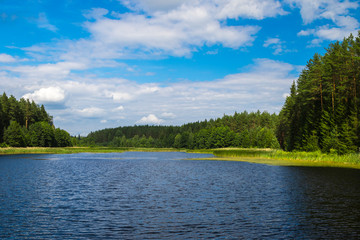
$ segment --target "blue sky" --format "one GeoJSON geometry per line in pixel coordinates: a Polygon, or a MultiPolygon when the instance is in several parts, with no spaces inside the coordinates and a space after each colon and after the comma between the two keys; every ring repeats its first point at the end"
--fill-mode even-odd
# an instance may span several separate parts
{"type": "Polygon", "coordinates": [[[0,0],[0,91],[19,98],[24,97],[44,105],[49,113],[54,116],[55,125],[68,131],[73,135],[85,135],[91,131],[111,127],[146,124],[177,125],[195,121],[219,117],[236,112],[260,110],[279,113],[292,82],[296,79],[306,63],[315,53],[323,54],[329,43],[342,39],[351,33],[355,36],[360,28],[360,1],[318,0],[167,0],[111,0],[95,1],[65,0],[61,1],[39,0],[0,0]]]}

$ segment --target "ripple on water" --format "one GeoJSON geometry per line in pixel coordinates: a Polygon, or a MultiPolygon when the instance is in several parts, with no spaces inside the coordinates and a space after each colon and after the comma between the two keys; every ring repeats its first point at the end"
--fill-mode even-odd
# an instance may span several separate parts
{"type": "Polygon", "coordinates": [[[238,162],[180,160],[186,158],[205,157],[200,155],[181,153],[133,153],[129,153],[11,156],[0,156],[0,238],[25,239],[161,239],[203,239],[208,238],[231,239],[278,239],[355,238],[360,235],[358,220],[360,216],[360,174],[360,170],[271,166],[238,162]]]}

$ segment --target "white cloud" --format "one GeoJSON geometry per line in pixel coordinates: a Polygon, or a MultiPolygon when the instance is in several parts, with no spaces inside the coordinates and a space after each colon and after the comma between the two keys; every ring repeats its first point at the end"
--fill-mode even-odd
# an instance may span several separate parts
{"type": "Polygon", "coordinates": [[[121,0],[122,3],[131,9],[136,10],[143,10],[147,12],[168,11],[176,8],[186,3],[193,2],[190,0],[121,0]]]}
{"type": "Polygon", "coordinates": [[[26,76],[38,78],[44,78],[48,77],[53,78],[63,78],[70,74],[71,70],[83,70],[87,68],[87,67],[84,63],[78,62],[58,62],[54,64],[46,63],[48,64],[42,64],[35,66],[26,65],[22,65],[14,67],[5,67],[4,69],[14,72],[19,73],[26,76]]]}
{"type": "MultiPolygon", "coordinates": [[[[221,47],[237,49],[249,46],[253,43],[260,28],[256,24],[260,21],[246,21],[253,25],[241,25],[244,21],[239,21],[231,26],[229,19],[245,18],[258,20],[287,14],[282,7],[282,1],[270,0],[259,1],[227,0],[136,0],[127,2],[128,6],[135,11],[122,14],[111,12],[106,9],[93,9],[83,14],[89,20],[83,25],[90,35],[86,38],[53,42],[20,49],[34,58],[23,64],[17,59],[5,54],[0,54],[0,61],[7,62],[16,61],[16,65],[1,66],[0,85],[8,87],[9,81],[18,95],[30,97],[40,103],[62,103],[63,109],[50,109],[51,115],[56,116],[57,124],[75,134],[92,130],[102,122],[101,128],[138,124],[179,124],[217,117],[237,111],[267,110],[271,112],[279,111],[292,82],[296,77],[296,66],[268,59],[256,59],[253,64],[236,73],[227,75],[218,79],[210,79],[206,81],[161,81],[161,75],[152,83],[140,83],[156,77],[148,77],[137,82],[123,78],[131,76],[139,80],[137,73],[143,71],[153,75],[154,68],[141,69],[141,66],[130,66],[120,62],[120,59],[159,58],[170,56],[188,56],[202,48],[209,47],[208,55],[222,53],[221,47]],[[111,67],[109,72],[98,71],[98,67],[111,67]]],[[[318,39],[335,38],[335,27],[341,30],[357,28],[357,20],[345,14],[347,5],[343,5],[339,10],[329,8],[323,12],[325,1],[320,1],[322,5],[307,16],[303,15],[304,22],[318,19],[329,20],[331,24],[312,29],[310,25],[298,35],[313,36],[318,39]],[[321,17],[317,16],[318,11],[321,17]]],[[[274,54],[280,54],[286,51],[285,43],[278,36],[264,41],[262,46],[274,49],[274,54]]],[[[55,31],[51,26],[44,24],[43,27],[55,31]]],[[[42,22],[49,23],[44,13],[42,22]]]]}
{"type": "Polygon", "coordinates": [[[351,17],[347,16],[339,16],[335,22],[337,26],[330,26],[329,24],[317,27],[318,28],[314,29],[303,30],[298,33],[298,36],[308,36],[312,35],[316,37],[312,42],[317,44],[321,42],[323,40],[329,40],[333,41],[336,40],[340,40],[340,41],[345,37],[350,36],[348,35],[352,34],[356,36],[360,26],[359,22],[355,19],[351,17]]]}
{"type": "Polygon", "coordinates": [[[269,38],[264,42],[263,46],[266,47],[268,47],[275,50],[274,51],[273,54],[276,55],[277,55],[281,54],[285,52],[289,52],[291,50],[286,49],[285,42],[280,40],[279,38],[269,38]]]}
{"type": "Polygon", "coordinates": [[[165,112],[161,114],[161,118],[162,117],[166,119],[172,119],[176,118],[176,115],[174,113],[170,112],[165,112]]]}
{"type": "Polygon", "coordinates": [[[268,17],[274,17],[278,15],[284,15],[288,13],[282,9],[280,1],[270,0],[251,0],[253,1],[245,0],[217,0],[215,1],[218,5],[219,12],[218,15],[219,17],[224,19],[228,18],[232,18],[236,19],[240,17],[245,18],[261,20],[268,17]]]}
{"type": "Polygon", "coordinates": [[[137,120],[136,124],[137,124],[146,125],[144,124],[156,125],[160,125],[163,121],[164,120],[160,119],[153,114],[150,114],[147,116],[142,117],[138,122],[137,120]]]}
{"type": "Polygon", "coordinates": [[[106,9],[100,8],[93,8],[90,10],[86,11],[83,15],[88,19],[98,19],[108,14],[110,12],[106,9]]]}
{"type": "Polygon", "coordinates": [[[263,46],[265,47],[269,47],[271,45],[275,45],[280,43],[281,42],[279,38],[269,38],[264,42],[263,46]]]}
{"type": "MultiPolygon", "coordinates": [[[[168,54],[178,56],[185,56],[190,54],[194,49],[194,47],[200,47],[205,44],[208,45],[221,44],[226,47],[233,48],[237,48],[251,44],[259,28],[255,26],[226,26],[221,24],[219,20],[215,18],[215,12],[212,12],[212,8],[208,8],[204,5],[194,6],[182,5],[181,7],[168,12],[157,12],[151,17],[134,13],[130,14],[123,14],[118,16],[119,19],[112,19],[104,17],[99,18],[94,22],[87,22],[85,25],[93,37],[94,41],[105,45],[112,48],[112,52],[119,55],[124,54],[124,49],[135,49],[154,54],[168,54]]],[[[87,47],[92,44],[88,42],[87,47]]]]}
{"type": "Polygon", "coordinates": [[[318,19],[323,19],[328,20],[331,24],[322,25],[312,29],[302,30],[298,33],[298,36],[310,36],[312,35],[317,38],[313,40],[312,43],[318,43],[322,40],[341,40],[345,37],[349,36],[351,32],[355,35],[358,30],[360,25],[358,20],[348,15],[350,9],[356,9],[359,7],[359,3],[346,0],[345,1],[335,0],[287,0],[287,2],[295,6],[300,8],[300,12],[304,23],[309,24],[318,19]]]}
{"type": "Polygon", "coordinates": [[[108,91],[107,96],[111,97],[114,101],[119,102],[123,102],[128,101],[132,99],[133,99],[133,95],[131,93],[123,92],[109,92],[108,91]]]}
{"type": "Polygon", "coordinates": [[[10,55],[6,54],[0,54],[0,62],[7,63],[15,62],[16,60],[15,58],[10,55]]]}
{"type": "Polygon", "coordinates": [[[38,103],[55,103],[62,102],[65,98],[65,91],[59,87],[49,87],[45,88],[42,88],[33,92],[34,93],[28,93],[23,96],[23,98],[33,100],[38,103]]]}
{"type": "Polygon", "coordinates": [[[124,107],[122,106],[120,106],[116,108],[115,107],[114,111],[123,111],[124,109],[124,107]]]}
{"type": "MultiPolygon", "coordinates": [[[[261,27],[254,25],[242,25],[230,26],[223,23],[228,19],[239,18],[262,19],[286,14],[278,0],[258,0],[254,1],[236,0],[203,0],[187,1],[171,0],[167,1],[161,0],[140,0],[132,1],[124,0],[120,2],[131,8],[138,11],[121,14],[114,12],[109,13],[109,9],[94,8],[83,13],[89,20],[82,25],[91,34],[88,38],[73,40],[59,40],[56,46],[45,44],[24,48],[30,56],[42,61],[55,61],[83,63],[87,68],[107,66],[113,67],[118,63],[113,60],[140,58],[154,58],[170,56],[191,56],[192,53],[205,46],[221,46],[236,49],[251,46],[256,36],[261,27]]],[[[40,13],[38,23],[42,27],[56,32],[57,28],[49,23],[45,14],[40,13]]],[[[42,70],[31,66],[17,70],[24,72],[42,72],[42,70]]],[[[63,75],[69,74],[72,69],[56,69],[63,75]]],[[[53,66],[37,66],[41,67],[55,67],[53,66]]]]}
{"type": "Polygon", "coordinates": [[[303,20],[306,25],[312,22],[317,19],[322,19],[320,18],[335,20],[337,16],[346,15],[349,13],[349,9],[357,9],[359,5],[358,2],[354,2],[346,0],[345,1],[335,0],[286,0],[288,3],[300,8],[300,12],[303,20]]]}
{"type": "Polygon", "coordinates": [[[232,18],[236,19],[240,17],[242,18],[259,19],[257,20],[263,19],[267,17],[274,17],[278,15],[283,15],[287,13],[283,10],[280,2],[275,0],[254,0],[250,1],[246,0],[176,0],[135,0],[131,1],[127,0],[121,0],[122,3],[131,9],[136,10],[143,10],[149,14],[153,14],[157,12],[173,11],[173,10],[181,8],[185,6],[196,7],[201,6],[205,6],[210,9],[215,13],[217,18],[222,19],[232,18]]]}
{"type": "Polygon", "coordinates": [[[301,36],[307,36],[311,35],[315,33],[315,30],[313,29],[309,29],[311,30],[302,30],[296,35],[301,36]]]}
{"type": "Polygon", "coordinates": [[[76,113],[83,117],[95,118],[99,118],[103,117],[104,113],[105,113],[104,109],[96,107],[90,107],[88,108],[81,109],[79,110],[75,110],[76,113]]]}
{"type": "Polygon", "coordinates": [[[102,127],[116,127],[122,125],[147,124],[161,124],[174,125],[218,117],[238,111],[249,110],[247,111],[266,110],[273,113],[279,111],[284,101],[283,95],[288,93],[292,81],[296,79],[297,67],[286,63],[267,59],[256,59],[252,65],[245,67],[243,71],[225,76],[221,79],[205,81],[197,81],[193,82],[187,81],[148,83],[140,83],[120,78],[79,77],[83,75],[70,75],[63,79],[51,79],[52,86],[62,86],[60,87],[47,87],[48,82],[43,82],[43,86],[39,86],[30,81],[31,78],[11,78],[7,75],[0,75],[1,84],[11,81],[16,82],[23,81],[20,89],[31,89],[24,97],[33,99],[38,103],[43,103],[51,115],[56,116],[56,126],[66,129],[74,135],[88,131],[94,130],[101,120],[107,120],[102,127]],[[61,104],[61,108],[51,108],[55,104],[61,104]],[[126,112],[123,103],[126,102],[126,112]]]}
{"type": "Polygon", "coordinates": [[[45,13],[39,13],[39,16],[37,20],[36,21],[37,24],[39,28],[42,28],[55,32],[58,30],[56,26],[49,23],[49,22],[45,13]]]}

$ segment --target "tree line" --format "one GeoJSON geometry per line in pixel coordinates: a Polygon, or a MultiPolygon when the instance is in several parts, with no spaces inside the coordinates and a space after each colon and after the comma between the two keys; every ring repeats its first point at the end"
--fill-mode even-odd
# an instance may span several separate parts
{"type": "Polygon", "coordinates": [[[291,87],[290,94],[287,98],[283,107],[279,115],[279,125],[277,131],[277,137],[282,148],[289,151],[298,150],[309,151],[336,152],[340,154],[351,152],[358,151],[360,146],[360,132],[359,123],[360,111],[359,107],[360,101],[360,30],[357,38],[351,35],[340,42],[331,43],[323,56],[316,54],[309,61],[296,82],[291,87]]]}
{"type": "Polygon", "coordinates": [[[13,96],[8,97],[4,92],[0,97],[0,145],[4,147],[8,146],[15,147],[61,147],[72,146],[72,140],[70,134],[64,130],[54,127],[53,122],[53,118],[46,111],[43,105],[39,106],[34,101],[26,100],[22,97],[19,101],[13,96]]]}
{"type": "Polygon", "coordinates": [[[221,118],[201,121],[185,124],[181,126],[151,126],[147,125],[139,126],[131,126],[106,129],[92,132],[85,138],[80,141],[83,145],[96,145],[120,147],[168,147],[194,149],[203,149],[227,147],[248,147],[271,148],[279,148],[279,144],[275,135],[278,118],[277,114],[270,114],[266,112],[261,113],[260,111],[249,113],[245,111],[241,113],[235,113],[233,116],[225,115],[221,118]]]}
{"type": "MultiPolygon", "coordinates": [[[[86,137],[77,139],[76,144],[121,147],[169,147],[193,149],[203,149],[229,147],[281,148],[288,151],[312,151],[333,152],[343,154],[360,150],[360,32],[357,37],[351,35],[341,42],[337,41],[329,45],[324,55],[316,54],[307,63],[296,82],[291,85],[290,92],[279,115],[259,111],[250,113],[246,111],[232,115],[225,115],[221,118],[207,120],[190,123],[179,126],[130,126],[99,130],[91,133],[86,137]]],[[[65,131],[54,127],[52,117],[47,114],[43,105],[39,107],[35,102],[23,99],[17,100],[14,96],[7,97],[5,93],[0,98],[0,144],[12,146],[71,146],[72,142],[69,134],[65,131]]]]}

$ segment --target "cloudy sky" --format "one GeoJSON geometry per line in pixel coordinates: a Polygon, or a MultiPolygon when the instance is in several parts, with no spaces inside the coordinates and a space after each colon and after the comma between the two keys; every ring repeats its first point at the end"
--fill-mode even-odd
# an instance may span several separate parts
{"type": "Polygon", "coordinates": [[[60,1],[42,0],[0,0],[0,91],[19,98],[24,97],[44,105],[49,113],[54,116],[54,125],[68,131],[73,135],[85,135],[91,131],[111,127],[146,124],[179,125],[189,122],[219,117],[236,112],[265,110],[271,113],[280,111],[291,84],[295,80],[306,63],[315,53],[323,54],[329,43],[342,39],[352,33],[356,35],[360,27],[360,1],[348,0],[138,0],[64,0],[60,1]]]}

